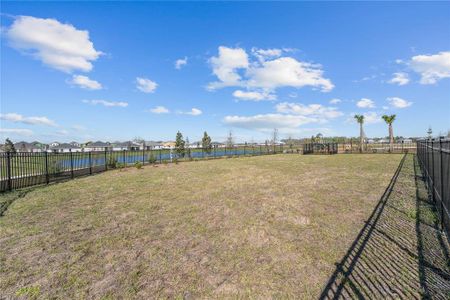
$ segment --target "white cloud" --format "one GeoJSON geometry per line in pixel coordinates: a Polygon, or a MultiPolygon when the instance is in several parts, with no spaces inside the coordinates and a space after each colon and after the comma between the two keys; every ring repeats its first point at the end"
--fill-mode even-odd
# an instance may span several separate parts
{"type": "Polygon", "coordinates": [[[286,102],[275,105],[276,113],[266,114],[261,114],[250,116],[226,116],[223,121],[228,125],[240,128],[257,130],[263,132],[269,132],[273,130],[273,128],[277,128],[284,133],[297,133],[301,130],[300,126],[311,123],[326,123],[328,120],[336,118],[344,114],[333,107],[326,107],[319,104],[304,105],[297,103],[289,103],[286,102]]]}
{"type": "Polygon", "coordinates": [[[282,114],[276,113],[278,114],[262,114],[251,116],[226,116],[223,120],[225,124],[235,127],[247,129],[252,129],[262,131],[269,131],[274,129],[272,128],[285,129],[295,129],[302,125],[310,123],[319,122],[319,120],[314,118],[300,115],[290,115],[282,114]]]}
{"type": "Polygon", "coordinates": [[[274,100],[276,99],[276,95],[263,91],[264,92],[252,91],[248,91],[236,90],[233,94],[234,97],[239,99],[242,100],[255,101],[270,100],[274,100]]]}
{"type": "Polygon", "coordinates": [[[376,123],[381,122],[381,116],[379,115],[375,112],[365,112],[367,113],[363,113],[364,117],[364,123],[367,124],[372,124],[376,123]]]}
{"type": "Polygon", "coordinates": [[[274,49],[264,49],[252,48],[251,50],[252,54],[256,56],[260,61],[263,61],[267,59],[279,57],[282,55],[283,51],[282,49],[272,48],[274,49]]]}
{"type": "Polygon", "coordinates": [[[180,69],[184,66],[187,65],[188,59],[187,57],[182,58],[184,59],[179,59],[175,61],[175,67],[176,69],[180,69]]]}
{"type": "Polygon", "coordinates": [[[438,54],[430,55],[419,55],[412,57],[409,63],[410,66],[413,70],[421,75],[420,84],[434,84],[438,81],[444,78],[450,78],[450,51],[446,52],[439,52],[438,54]]]}
{"type": "Polygon", "coordinates": [[[163,114],[171,112],[166,107],[162,106],[157,106],[154,108],[150,109],[150,112],[152,113],[159,114],[163,114]]]}
{"type": "Polygon", "coordinates": [[[237,69],[248,68],[249,65],[248,56],[244,49],[240,48],[231,48],[220,46],[218,49],[219,53],[217,57],[210,57],[210,63],[214,73],[220,81],[216,82],[213,82],[208,85],[208,89],[214,89],[229,86],[240,86],[241,76],[237,73],[237,69]]]}
{"type": "Polygon", "coordinates": [[[228,48],[220,45],[218,57],[211,57],[210,62],[214,73],[220,81],[212,82],[208,85],[208,89],[214,89],[232,86],[241,86],[250,89],[261,89],[273,91],[278,88],[285,87],[289,87],[300,88],[306,86],[310,86],[321,90],[327,92],[333,89],[334,87],[330,80],[323,77],[323,72],[320,65],[299,61],[291,57],[279,57],[283,52],[279,49],[271,49],[267,50],[253,49],[253,52],[259,59],[250,62],[247,54],[245,50],[241,48],[228,48]]]}
{"type": "Polygon", "coordinates": [[[83,103],[94,105],[102,105],[106,107],[127,107],[129,103],[120,101],[121,102],[102,100],[82,100],[83,103]]]}
{"type": "Polygon", "coordinates": [[[33,125],[39,125],[52,126],[54,127],[58,125],[55,122],[51,120],[46,117],[26,117],[22,115],[15,113],[8,113],[6,114],[0,114],[0,119],[3,120],[16,123],[21,123],[33,125]]]}
{"type": "Polygon", "coordinates": [[[390,108],[387,106],[382,106],[383,111],[384,110],[388,110],[390,108]]]}
{"type": "Polygon", "coordinates": [[[260,65],[250,68],[247,72],[249,78],[246,84],[250,87],[259,88],[274,89],[282,87],[291,87],[300,88],[306,86],[310,86],[321,89],[322,91],[327,92],[333,89],[334,87],[330,80],[322,77],[323,73],[319,66],[310,63],[302,62],[290,57],[281,57],[276,59],[262,62],[260,65]]]}
{"type": "Polygon", "coordinates": [[[335,98],[333,99],[332,99],[328,102],[331,104],[338,104],[342,102],[342,100],[340,99],[335,98]]]}
{"type": "Polygon", "coordinates": [[[0,128],[0,134],[8,135],[9,134],[24,136],[29,136],[33,135],[33,131],[28,129],[18,129],[0,128]]]}
{"type": "Polygon", "coordinates": [[[338,110],[334,107],[326,107],[319,104],[315,104],[305,105],[298,103],[289,103],[285,102],[276,105],[276,111],[280,113],[294,114],[296,115],[311,116],[317,118],[320,122],[324,122],[330,119],[336,118],[341,116],[344,114],[338,110]]]}
{"type": "Polygon", "coordinates": [[[389,79],[389,83],[394,84],[396,84],[400,86],[408,84],[410,80],[408,74],[403,72],[399,72],[397,73],[393,73],[393,77],[390,81],[389,79]]]}
{"type": "Polygon", "coordinates": [[[413,103],[398,97],[389,97],[391,98],[387,98],[387,100],[390,104],[392,107],[397,108],[405,108],[411,106],[413,103]]]}
{"type": "Polygon", "coordinates": [[[375,103],[371,99],[365,98],[363,98],[356,103],[357,107],[362,108],[373,108],[375,107],[375,103]]]}
{"type": "Polygon", "coordinates": [[[200,109],[196,108],[193,108],[189,111],[178,111],[175,113],[180,114],[196,116],[201,115],[203,113],[200,109]]]}
{"type": "Polygon", "coordinates": [[[201,110],[196,108],[192,108],[190,112],[186,112],[186,114],[193,115],[193,116],[197,116],[202,114],[202,111],[201,110]]]}
{"type": "Polygon", "coordinates": [[[102,85],[97,81],[93,80],[92,81],[89,77],[81,75],[73,75],[72,80],[71,79],[70,83],[77,85],[82,88],[92,90],[98,90],[102,89],[102,85]]]}
{"type": "Polygon", "coordinates": [[[92,70],[92,62],[96,60],[102,53],[96,50],[89,38],[89,32],[84,30],[79,30],[70,24],[64,24],[54,19],[45,19],[28,16],[19,16],[14,21],[12,25],[6,29],[6,35],[11,46],[20,51],[30,54],[50,67],[66,72],[70,72],[77,70],[88,72],[92,70]]]}
{"type": "Polygon", "coordinates": [[[149,79],[140,77],[137,77],[136,80],[137,88],[141,91],[145,93],[153,93],[156,89],[158,85],[157,83],[149,79]]]}

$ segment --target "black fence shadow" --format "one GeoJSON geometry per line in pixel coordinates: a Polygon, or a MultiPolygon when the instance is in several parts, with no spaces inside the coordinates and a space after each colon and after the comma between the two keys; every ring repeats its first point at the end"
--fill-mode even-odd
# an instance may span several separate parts
{"type": "Polygon", "coordinates": [[[321,294],[319,299],[381,299],[390,298],[413,299],[450,299],[449,247],[446,238],[440,230],[433,203],[430,202],[415,156],[405,155],[402,159],[388,186],[376,206],[374,210],[343,258],[337,265],[335,270],[321,294]]]}

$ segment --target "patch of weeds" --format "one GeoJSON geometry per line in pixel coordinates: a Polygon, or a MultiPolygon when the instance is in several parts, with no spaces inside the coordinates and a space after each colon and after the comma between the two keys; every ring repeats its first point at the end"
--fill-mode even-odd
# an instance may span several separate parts
{"type": "Polygon", "coordinates": [[[40,293],[40,287],[38,286],[27,286],[29,287],[25,287],[19,288],[16,292],[16,296],[26,296],[30,298],[31,299],[37,299],[37,298],[40,293]]]}
{"type": "Polygon", "coordinates": [[[157,160],[153,153],[154,152],[150,152],[149,159],[148,157],[148,162],[151,164],[155,164],[157,160]]]}
{"type": "Polygon", "coordinates": [[[142,162],[135,162],[134,166],[135,166],[136,169],[141,169],[143,167],[142,162]]]}
{"type": "Polygon", "coordinates": [[[416,220],[417,216],[417,211],[415,209],[411,209],[406,212],[408,213],[406,213],[409,218],[413,220],[416,220]]]}
{"type": "Polygon", "coordinates": [[[173,158],[173,163],[178,164],[179,160],[178,162],[178,158],[173,158]]]}
{"type": "Polygon", "coordinates": [[[118,164],[118,163],[117,159],[116,159],[112,157],[110,157],[108,161],[108,167],[112,169],[113,169],[117,168],[118,164]]]}

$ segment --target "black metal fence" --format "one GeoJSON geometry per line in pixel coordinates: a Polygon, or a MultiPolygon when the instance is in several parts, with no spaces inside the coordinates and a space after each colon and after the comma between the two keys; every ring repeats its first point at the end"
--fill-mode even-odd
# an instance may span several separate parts
{"type": "Polygon", "coordinates": [[[170,149],[109,151],[83,152],[71,152],[59,153],[43,152],[39,153],[23,152],[10,153],[8,152],[0,153],[0,192],[7,191],[42,184],[48,184],[50,183],[105,171],[109,169],[118,168],[138,164],[145,165],[150,164],[192,160],[203,159],[211,159],[223,157],[263,155],[287,152],[285,147],[281,145],[250,145],[246,146],[224,147],[206,149],[201,148],[187,149],[182,154],[170,149]]]}
{"type": "Polygon", "coordinates": [[[360,152],[367,153],[414,153],[417,147],[415,142],[397,142],[392,144],[384,142],[363,143],[362,150],[359,142],[348,141],[348,142],[339,143],[338,150],[339,153],[362,153],[360,152]]]}
{"type": "Polygon", "coordinates": [[[311,143],[307,144],[303,144],[303,154],[337,154],[338,152],[338,144],[336,143],[311,143]]]}
{"type": "Polygon", "coordinates": [[[450,205],[450,139],[439,138],[441,139],[433,139],[421,140],[417,142],[417,154],[420,166],[425,177],[430,195],[435,203],[439,216],[442,225],[442,229],[446,230],[448,237],[450,232],[450,217],[449,213],[450,205]]]}

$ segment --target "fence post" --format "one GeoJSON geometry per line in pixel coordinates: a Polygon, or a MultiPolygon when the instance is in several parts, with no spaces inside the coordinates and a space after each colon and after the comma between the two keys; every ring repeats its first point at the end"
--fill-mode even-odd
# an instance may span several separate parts
{"type": "Polygon", "coordinates": [[[244,145],[244,157],[246,154],[246,145],[244,145]]]}
{"type": "Polygon", "coordinates": [[[108,167],[107,154],[107,149],[105,146],[104,159],[105,167],[105,171],[106,171],[108,167]]]}
{"type": "Polygon", "coordinates": [[[74,176],[73,163],[73,155],[71,149],[69,149],[70,154],[70,158],[71,172],[71,177],[73,180],[74,176]]]}
{"type": "Polygon", "coordinates": [[[259,155],[262,155],[262,145],[259,145],[259,149],[260,147],[259,151],[259,155]]]}
{"type": "Polygon", "coordinates": [[[88,154],[89,162],[89,173],[92,174],[92,162],[91,151],[88,152],[89,156],[88,154]]]}
{"type": "Polygon", "coordinates": [[[214,146],[213,150],[214,148],[214,158],[216,158],[216,147],[214,146]]]}
{"type": "Polygon", "coordinates": [[[432,160],[431,164],[432,170],[431,175],[431,179],[432,187],[431,185],[432,193],[432,198],[435,203],[436,203],[435,195],[435,191],[434,186],[435,186],[434,179],[435,181],[434,170],[435,169],[434,162],[434,143],[432,139],[431,141],[431,156],[432,160]]]}
{"type": "Polygon", "coordinates": [[[48,164],[48,153],[46,150],[45,155],[45,162],[46,178],[46,184],[49,184],[49,179],[48,164]]]}
{"type": "Polygon", "coordinates": [[[142,162],[144,166],[145,164],[145,145],[144,143],[142,157],[142,162]]]}
{"type": "Polygon", "coordinates": [[[440,171],[439,169],[440,175],[440,193],[441,213],[441,231],[444,231],[444,185],[443,174],[444,176],[443,169],[443,156],[442,141],[442,137],[440,137],[439,140],[439,144],[440,164],[440,171]]]}
{"type": "Polygon", "coordinates": [[[11,191],[12,189],[11,166],[11,154],[8,150],[7,155],[7,169],[8,185],[8,190],[11,191]]]}
{"type": "Polygon", "coordinates": [[[160,147],[159,149],[159,157],[160,165],[162,162],[161,149],[160,147]]]}

